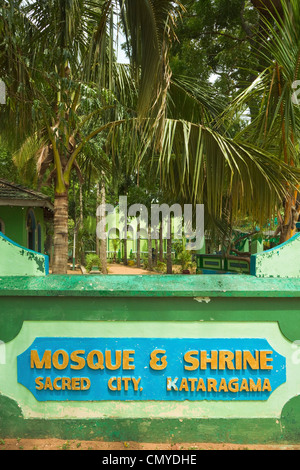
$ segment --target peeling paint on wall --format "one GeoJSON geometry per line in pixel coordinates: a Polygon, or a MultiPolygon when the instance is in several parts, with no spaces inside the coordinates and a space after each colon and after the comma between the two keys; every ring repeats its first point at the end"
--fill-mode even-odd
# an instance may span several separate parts
{"type": "Polygon", "coordinates": [[[34,252],[18,245],[6,237],[2,234],[0,234],[0,276],[46,276],[49,272],[49,262],[47,256],[39,253],[34,252]]]}
{"type": "Polygon", "coordinates": [[[300,278],[300,266],[299,262],[300,250],[300,232],[291,239],[283,244],[272,249],[252,256],[251,261],[252,268],[250,273],[259,278],[300,278]]]}

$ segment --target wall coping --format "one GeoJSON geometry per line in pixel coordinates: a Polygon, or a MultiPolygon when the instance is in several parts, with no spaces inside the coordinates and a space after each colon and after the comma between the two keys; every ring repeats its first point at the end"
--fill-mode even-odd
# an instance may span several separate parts
{"type": "Polygon", "coordinates": [[[50,275],[45,277],[20,277],[16,276],[10,277],[0,276],[0,298],[9,296],[18,297],[127,297],[143,298],[156,297],[162,298],[179,297],[197,298],[198,302],[207,301],[206,297],[219,297],[272,298],[270,297],[295,298],[300,297],[300,279],[257,278],[250,275],[201,275],[197,276],[181,275],[132,275],[128,276],[114,275],[74,275],[62,276],[50,275]]]}

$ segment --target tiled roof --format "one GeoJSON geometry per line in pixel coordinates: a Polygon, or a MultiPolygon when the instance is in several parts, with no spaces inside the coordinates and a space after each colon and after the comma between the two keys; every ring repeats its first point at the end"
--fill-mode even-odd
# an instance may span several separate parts
{"type": "Polygon", "coordinates": [[[25,187],[15,183],[10,182],[6,180],[0,178],[0,200],[3,206],[3,201],[9,201],[9,205],[13,205],[13,201],[22,201],[33,204],[37,202],[40,207],[46,207],[53,211],[53,207],[49,197],[39,192],[25,187]]]}

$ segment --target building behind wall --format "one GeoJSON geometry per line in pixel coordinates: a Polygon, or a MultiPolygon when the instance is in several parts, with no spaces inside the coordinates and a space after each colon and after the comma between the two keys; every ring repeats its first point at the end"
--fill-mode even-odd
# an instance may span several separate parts
{"type": "Polygon", "coordinates": [[[25,187],[0,178],[0,231],[7,237],[16,243],[31,250],[41,253],[45,253],[46,227],[47,222],[51,222],[53,218],[53,206],[49,198],[40,192],[34,191],[25,187]]]}

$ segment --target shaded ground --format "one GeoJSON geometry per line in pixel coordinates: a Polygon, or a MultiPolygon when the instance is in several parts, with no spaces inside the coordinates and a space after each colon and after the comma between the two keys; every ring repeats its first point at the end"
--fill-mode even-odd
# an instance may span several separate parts
{"type": "Polygon", "coordinates": [[[75,441],[73,440],[67,441],[55,439],[37,439],[33,440],[25,439],[0,439],[0,450],[88,450],[115,451],[125,450],[132,451],[140,450],[145,451],[157,451],[161,450],[166,451],[186,451],[217,450],[221,451],[228,450],[288,450],[300,450],[300,445],[295,445],[289,446],[285,445],[275,446],[268,445],[264,446],[260,445],[220,444],[194,443],[182,443],[173,445],[169,444],[154,444],[129,442],[113,443],[105,443],[97,441],[75,441]]]}
{"type": "Polygon", "coordinates": [[[126,266],[119,264],[109,264],[108,267],[108,272],[109,274],[120,275],[145,275],[158,274],[156,273],[134,267],[126,266]]]}
{"type": "MultiPolygon", "coordinates": [[[[134,266],[125,266],[122,264],[113,263],[115,264],[108,264],[108,274],[111,275],[156,275],[160,274],[159,272],[144,270],[146,269],[140,269],[134,266]]],[[[67,273],[69,275],[82,275],[82,272],[79,268],[74,271],[70,268],[67,273]]],[[[173,272],[176,273],[180,273],[180,266],[173,266],[173,272]]]]}
{"type": "MultiPolygon", "coordinates": [[[[108,274],[119,275],[144,275],[159,274],[157,273],[148,271],[148,270],[139,269],[135,267],[125,266],[121,264],[109,264],[108,267],[108,274]]],[[[81,270],[77,268],[74,272],[72,269],[68,269],[67,274],[70,275],[81,275],[83,274],[81,270]]]]}

